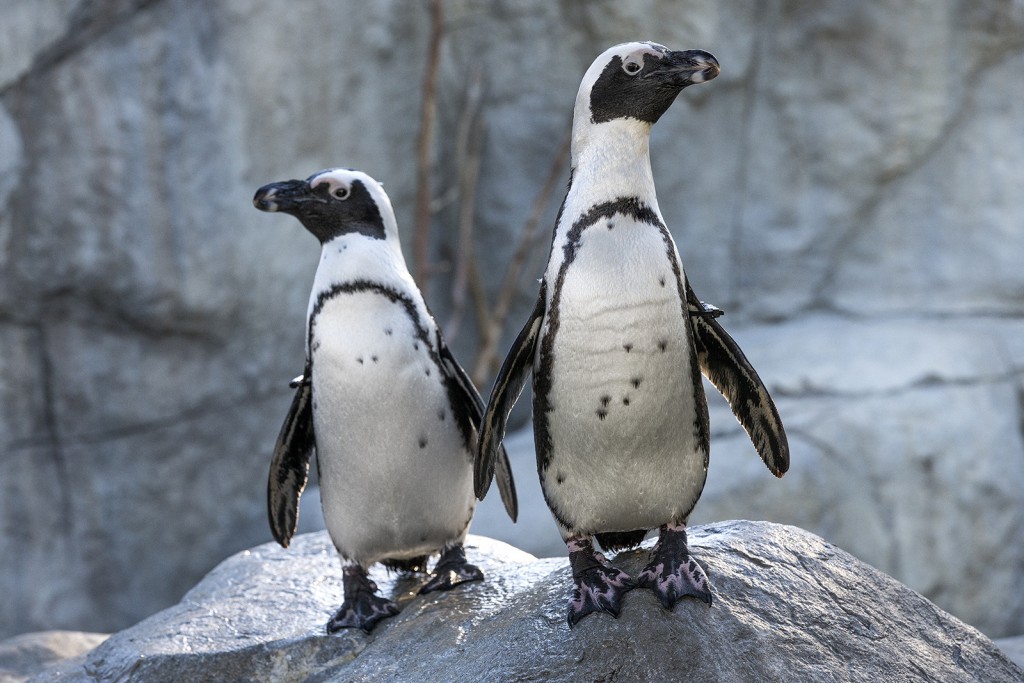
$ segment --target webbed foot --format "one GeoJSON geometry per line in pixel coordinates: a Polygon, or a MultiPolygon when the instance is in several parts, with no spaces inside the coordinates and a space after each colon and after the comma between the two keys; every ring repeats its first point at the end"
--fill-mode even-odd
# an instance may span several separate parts
{"type": "Polygon", "coordinates": [[[620,613],[623,595],[635,586],[633,579],[624,572],[610,565],[605,557],[594,549],[591,541],[586,537],[566,540],[570,562],[576,587],[570,600],[567,618],[570,629],[586,615],[596,611],[603,611],[617,618],[620,613]]]}
{"type": "Polygon", "coordinates": [[[461,543],[447,547],[443,551],[434,569],[432,578],[420,588],[419,593],[421,595],[440,590],[448,590],[462,583],[482,580],[484,576],[482,571],[477,567],[467,562],[464,547],[461,543]]]}
{"type": "Polygon", "coordinates": [[[711,585],[703,569],[690,554],[687,545],[685,524],[669,524],[661,527],[659,539],[652,550],[650,562],[637,577],[637,586],[652,589],[666,609],[671,610],[679,599],[684,596],[692,596],[710,605],[712,601],[711,585]]]}
{"type": "Polygon", "coordinates": [[[378,586],[369,579],[365,569],[355,564],[343,566],[343,579],[344,603],[326,625],[327,633],[333,633],[346,628],[359,628],[369,633],[378,622],[399,612],[397,604],[392,601],[375,594],[378,586]]]}

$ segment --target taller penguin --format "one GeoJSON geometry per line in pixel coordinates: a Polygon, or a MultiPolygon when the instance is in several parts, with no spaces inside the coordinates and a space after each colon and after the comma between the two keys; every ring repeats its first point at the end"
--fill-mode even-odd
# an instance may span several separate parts
{"type": "Polygon", "coordinates": [[[637,42],[613,46],[598,57],[583,77],[574,108],[570,183],[555,226],[551,251],[536,307],[500,368],[485,414],[476,467],[476,493],[481,498],[490,485],[509,413],[533,370],[533,413],[538,470],[543,493],[567,546],[576,587],[567,612],[570,626],[597,609],[618,616],[623,594],[635,586],[650,587],[669,610],[683,594],[711,602],[709,579],[687,550],[686,522],[706,483],[709,448],[709,419],[701,372],[723,393],[769,469],[779,477],[789,468],[788,444],[778,413],[760,378],[732,339],[714,319],[722,312],[699,301],[687,282],[676,246],[658,208],[649,154],[650,130],[684,88],[716,78],[720,67],[714,56],[700,50],[672,51],[655,43],[637,42]],[[634,547],[655,527],[661,531],[647,567],[635,578],[611,566],[593,546],[593,538],[609,552],[634,547]]]}
{"type": "MultiPolygon", "coordinates": [[[[306,366],[273,453],[268,488],[269,521],[275,539],[286,548],[297,527],[299,497],[306,483],[311,454],[316,451],[326,528],[343,561],[344,603],[327,625],[328,632],[355,626],[369,632],[379,620],[398,612],[396,603],[378,595],[365,570],[377,561],[392,569],[425,572],[429,555],[442,553],[431,578],[420,590],[421,594],[484,578],[479,568],[467,563],[463,544],[475,507],[472,479],[473,457],[484,404],[468,377],[449,350],[404,262],[392,205],[381,185],[368,175],[354,170],[332,169],[302,179],[273,183],[258,189],[253,201],[257,209],[293,214],[323,245],[308,306],[306,334],[306,366]]],[[[510,517],[516,518],[516,495],[504,452],[498,455],[501,496],[510,517]]]]}

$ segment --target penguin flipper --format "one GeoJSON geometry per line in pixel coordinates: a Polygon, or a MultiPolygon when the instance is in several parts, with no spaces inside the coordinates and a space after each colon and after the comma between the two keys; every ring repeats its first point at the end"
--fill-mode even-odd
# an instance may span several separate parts
{"type": "MultiPolygon", "coordinates": [[[[496,455],[503,450],[501,444],[504,437],[508,416],[522,392],[528,377],[533,368],[536,344],[544,317],[546,304],[546,283],[542,282],[536,306],[513,344],[498,373],[484,414],[474,471],[475,491],[478,499],[483,500],[489,488],[494,473],[496,455]]],[[[499,488],[501,485],[501,469],[509,467],[506,454],[499,463],[499,488]]],[[[511,483],[511,472],[509,468],[508,476],[511,483]]]]}
{"type": "MultiPolygon", "coordinates": [[[[689,319],[695,342],[700,370],[726,398],[734,414],[750,438],[757,451],[771,472],[780,478],[789,468],[789,448],[786,434],[775,404],[757,373],[734,340],[715,319],[717,315],[709,311],[703,315],[690,315],[689,319]]],[[[705,305],[697,298],[687,282],[686,287],[688,307],[692,312],[696,306],[705,311],[705,305]]]]}
{"type": "Polygon", "coordinates": [[[508,515],[513,522],[517,522],[518,510],[518,504],[516,491],[510,462],[504,445],[500,445],[496,465],[496,477],[499,494],[508,515]]]}
{"type": "MultiPolygon", "coordinates": [[[[484,413],[484,403],[471,379],[455,358],[438,332],[438,347],[442,365],[447,375],[455,380],[457,408],[467,415],[475,431],[478,440],[484,413]]],[[[497,476],[499,492],[506,511],[513,522],[517,520],[518,510],[517,495],[507,454],[503,445],[499,447],[497,466],[497,476]]]]}
{"type": "Polygon", "coordinates": [[[311,457],[315,444],[313,428],[311,366],[308,360],[303,377],[298,383],[292,402],[278,436],[273,453],[268,480],[268,516],[272,534],[276,541],[284,547],[288,546],[297,528],[299,498],[307,483],[311,457]]]}

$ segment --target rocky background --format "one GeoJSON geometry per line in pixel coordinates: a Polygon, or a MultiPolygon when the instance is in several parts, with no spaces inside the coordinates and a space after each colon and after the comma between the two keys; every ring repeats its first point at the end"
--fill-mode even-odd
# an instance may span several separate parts
{"type": "MultiPolygon", "coordinates": [[[[1014,0],[923,2],[611,2],[446,0],[436,91],[437,115],[428,176],[434,203],[427,296],[466,366],[474,366],[481,341],[474,308],[490,310],[539,196],[543,212],[498,347],[504,352],[532,304],[560,191],[542,191],[567,129],[578,80],[593,58],[610,44],[640,38],[715,53],[724,71],[714,82],[685,93],[654,130],[652,152],[661,205],[697,294],[728,311],[724,320],[775,394],[793,446],[793,468],[781,482],[769,476],[721,402],[714,403],[710,483],[694,519],[764,518],[807,528],[902,581],[992,637],[1024,632],[1024,65],[1024,3],[1014,0]],[[455,143],[477,101],[479,126],[469,153],[455,143]],[[454,189],[469,160],[480,165],[475,195],[454,189]],[[460,197],[475,217],[471,242],[459,238],[460,197]],[[477,302],[461,292],[480,273],[477,302]],[[476,270],[461,270],[471,244],[476,270]]],[[[270,448],[290,399],[287,380],[302,368],[302,322],[317,255],[317,243],[292,220],[256,213],[250,198],[260,184],[339,165],[363,168],[387,184],[411,255],[416,199],[416,152],[431,24],[425,2],[394,1],[6,0],[0,28],[0,590],[0,637],[38,629],[118,630],[178,600],[206,571],[232,552],[269,540],[263,497],[270,448]]],[[[532,553],[554,532],[545,510],[532,507],[518,528],[498,521],[474,531],[513,539],[532,553]]],[[[516,461],[523,499],[537,489],[528,462],[516,461]]]]}

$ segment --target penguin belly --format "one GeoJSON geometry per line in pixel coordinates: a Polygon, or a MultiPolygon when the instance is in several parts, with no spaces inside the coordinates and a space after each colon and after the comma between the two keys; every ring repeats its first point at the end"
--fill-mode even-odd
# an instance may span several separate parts
{"type": "Polygon", "coordinates": [[[327,529],[343,558],[365,565],[385,559],[406,559],[427,555],[464,538],[475,506],[472,483],[472,463],[452,411],[440,370],[405,307],[377,293],[362,292],[340,295],[326,303],[311,328],[313,363],[313,408],[322,505],[327,529]]]}
{"type": "MultiPolygon", "coordinates": [[[[550,449],[546,468],[541,467],[541,486],[564,533],[584,534],[651,529],[688,515],[703,488],[706,476],[706,454],[697,441],[698,401],[706,401],[701,385],[695,389],[691,365],[695,360],[688,324],[683,312],[674,246],[656,227],[616,216],[584,230],[574,260],[565,268],[560,290],[555,290],[548,315],[557,309],[558,324],[550,349],[550,389],[547,418],[550,449]]],[[[544,369],[544,347],[541,343],[540,371],[544,369]]]]}

